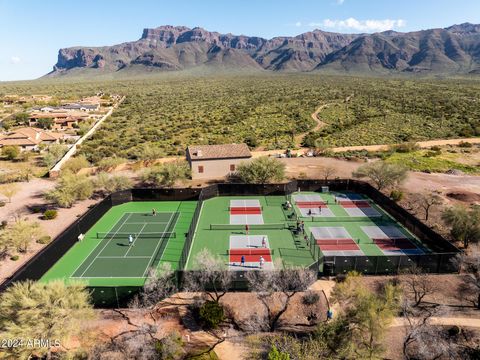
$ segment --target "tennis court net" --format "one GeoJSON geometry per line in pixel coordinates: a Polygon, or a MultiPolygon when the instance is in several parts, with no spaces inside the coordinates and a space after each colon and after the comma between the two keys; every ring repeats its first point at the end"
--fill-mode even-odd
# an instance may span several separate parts
{"type": "Polygon", "coordinates": [[[259,205],[258,206],[252,205],[248,205],[250,206],[230,206],[229,209],[230,211],[235,210],[243,211],[254,210],[263,210],[263,206],[259,205]]]}
{"type": "Polygon", "coordinates": [[[236,248],[234,249],[227,249],[227,254],[230,255],[271,255],[275,254],[273,249],[265,248],[236,248]]]}
{"type": "MultiPolygon", "coordinates": [[[[254,224],[248,225],[249,230],[259,230],[263,229],[268,230],[283,229],[287,228],[287,227],[285,223],[270,223],[268,224],[254,224]]],[[[210,230],[243,230],[247,229],[245,224],[210,224],[210,230]]]]}
{"type": "Polygon", "coordinates": [[[317,240],[316,241],[317,245],[346,245],[355,243],[359,243],[359,239],[319,239],[317,240]]]}
{"type": "Polygon", "coordinates": [[[131,235],[134,239],[143,238],[161,239],[164,238],[176,238],[176,232],[145,232],[137,233],[131,232],[133,233],[121,232],[97,232],[97,238],[102,239],[107,238],[124,239],[128,239],[131,235]]]}

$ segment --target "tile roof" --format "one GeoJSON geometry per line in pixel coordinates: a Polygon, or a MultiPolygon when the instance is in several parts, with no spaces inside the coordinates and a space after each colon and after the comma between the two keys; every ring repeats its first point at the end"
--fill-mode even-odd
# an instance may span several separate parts
{"type": "Polygon", "coordinates": [[[201,160],[220,159],[243,158],[250,158],[251,156],[250,150],[246,144],[225,144],[221,145],[200,145],[188,146],[187,151],[191,160],[201,160]]]}
{"type": "Polygon", "coordinates": [[[0,135],[0,145],[4,146],[9,145],[35,145],[39,144],[44,141],[55,141],[64,137],[65,135],[60,133],[52,132],[47,132],[39,129],[31,128],[20,128],[8,134],[4,135],[0,135]]]}

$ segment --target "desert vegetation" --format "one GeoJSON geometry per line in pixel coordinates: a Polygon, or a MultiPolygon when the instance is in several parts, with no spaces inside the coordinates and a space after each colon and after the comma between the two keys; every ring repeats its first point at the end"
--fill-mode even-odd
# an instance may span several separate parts
{"type": "Polygon", "coordinates": [[[172,155],[183,155],[186,146],[190,144],[212,144],[232,142],[246,142],[249,146],[267,149],[294,147],[298,136],[302,137],[304,146],[313,147],[413,142],[428,139],[475,136],[479,134],[478,83],[466,80],[428,80],[356,78],[310,75],[263,75],[216,77],[207,78],[166,75],[146,79],[94,82],[62,83],[48,82],[7,84],[0,86],[0,92],[24,94],[42,92],[53,95],[74,96],[88,95],[100,88],[128,96],[125,101],[107,122],[81,147],[80,151],[90,163],[97,164],[105,158],[118,157],[131,160],[155,158],[172,155]],[[319,105],[330,103],[317,115],[326,125],[313,132],[316,124],[311,115],[319,105]]]}

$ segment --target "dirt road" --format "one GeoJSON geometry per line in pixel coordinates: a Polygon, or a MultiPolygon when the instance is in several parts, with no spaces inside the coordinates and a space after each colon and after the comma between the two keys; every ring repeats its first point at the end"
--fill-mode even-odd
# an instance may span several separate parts
{"type": "MultiPolygon", "coordinates": [[[[480,144],[480,138],[465,138],[463,139],[445,139],[425,141],[421,141],[416,143],[420,148],[429,148],[433,146],[458,145],[462,142],[474,144],[480,144]]],[[[383,144],[379,145],[367,145],[355,146],[337,147],[330,149],[334,152],[356,151],[360,150],[375,151],[385,151],[389,149],[390,144],[383,144]]]]}
{"type": "MultiPolygon", "coordinates": [[[[468,317],[470,318],[454,317],[432,317],[430,320],[432,325],[454,326],[467,327],[476,327],[476,328],[480,327],[480,318],[474,318],[468,317]]],[[[404,326],[409,325],[405,318],[398,317],[394,319],[391,325],[393,327],[404,326]]]]}
{"type": "MultiPolygon", "coordinates": [[[[43,193],[54,188],[56,182],[49,180],[36,178],[28,182],[15,183],[20,190],[13,196],[11,203],[6,203],[5,207],[0,207],[0,221],[4,220],[11,223],[18,219],[26,219],[30,221],[38,222],[45,235],[49,235],[53,239],[63,231],[74,221],[88,210],[88,207],[100,200],[87,200],[79,202],[70,208],[61,209],[58,213],[57,218],[47,221],[41,219],[42,213],[32,213],[31,208],[35,206],[45,206],[46,202],[43,196],[43,193]]],[[[26,254],[21,252],[19,260],[13,261],[9,258],[3,259],[0,268],[0,283],[16,271],[21,266],[45,246],[34,242],[30,245],[29,250],[26,254]]]]}
{"type": "MultiPolygon", "coordinates": [[[[417,142],[416,144],[421,148],[429,148],[434,146],[457,145],[463,142],[467,143],[476,144],[480,144],[480,137],[478,138],[471,138],[449,139],[442,139],[426,141],[417,142]]],[[[364,150],[372,152],[377,151],[387,151],[392,144],[380,144],[378,145],[362,145],[354,146],[334,147],[329,149],[334,152],[359,151],[364,150]]],[[[255,159],[255,157],[267,156],[271,156],[284,153],[284,150],[269,150],[267,151],[252,151],[252,155],[255,159]]],[[[306,148],[301,148],[297,150],[292,150],[292,154],[299,155],[305,154],[308,149],[306,148]]]]}
{"type": "MultiPolygon", "coordinates": [[[[315,132],[319,131],[322,127],[326,126],[327,124],[321,120],[318,116],[319,113],[324,109],[334,104],[338,103],[338,101],[334,102],[332,102],[320,105],[311,115],[311,118],[316,122],[316,126],[311,130],[307,132],[299,134],[295,137],[295,144],[300,147],[301,147],[302,142],[304,137],[307,133],[311,131],[315,132]]],[[[345,100],[345,102],[348,102],[354,95],[355,94],[350,94],[345,100]]]]}
{"type": "MultiPolygon", "coordinates": [[[[480,177],[468,175],[454,175],[437,173],[431,174],[416,172],[409,172],[409,176],[403,186],[407,190],[413,192],[436,190],[443,192],[460,191],[470,191],[476,193],[480,193],[480,177]]],[[[286,173],[288,177],[297,177],[302,173],[308,178],[322,178],[322,167],[332,167],[337,171],[333,177],[347,178],[351,178],[352,172],[365,162],[361,161],[349,161],[332,158],[316,157],[306,157],[304,158],[284,158],[280,159],[286,166],[286,173]]]]}

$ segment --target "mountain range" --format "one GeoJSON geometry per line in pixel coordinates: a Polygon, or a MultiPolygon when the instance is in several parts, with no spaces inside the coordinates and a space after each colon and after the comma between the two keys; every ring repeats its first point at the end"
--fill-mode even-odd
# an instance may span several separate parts
{"type": "Polygon", "coordinates": [[[369,34],[344,34],[316,30],[293,37],[277,37],[270,39],[258,37],[211,32],[199,27],[191,28],[180,26],[162,26],[152,29],[145,29],[139,40],[111,46],[97,47],[73,47],[60,49],[57,62],[48,76],[84,74],[118,74],[127,73],[132,70],[136,72],[161,71],[174,71],[194,69],[257,71],[294,72],[321,71],[337,73],[371,73],[378,74],[401,73],[452,74],[480,74],[480,25],[465,23],[444,28],[431,29],[405,33],[392,31],[369,34]]]}

